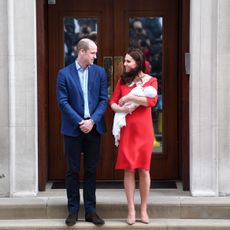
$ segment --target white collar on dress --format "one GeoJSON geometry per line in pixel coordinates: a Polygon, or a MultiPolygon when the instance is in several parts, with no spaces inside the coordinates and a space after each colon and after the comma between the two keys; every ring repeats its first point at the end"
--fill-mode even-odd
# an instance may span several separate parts
{"type": "Polygon", "coordinates": [[[137,82],[136,83],[132,81],[128,86],[131,87],[136,84],[136,86],[142,86],[147,82],[150,80],[151,76],[147,74],[145,74],[141,79],[141,81],[137,82]]]}

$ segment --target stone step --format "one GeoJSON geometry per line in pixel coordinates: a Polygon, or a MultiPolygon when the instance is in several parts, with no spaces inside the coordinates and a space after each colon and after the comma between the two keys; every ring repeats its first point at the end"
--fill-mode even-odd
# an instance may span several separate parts
{"type": "MultiPolygon", "coordinates": [[[[130,226],[126,224],[125,220],[119,219],[105,219],[105,225],[101,226],[100,229],[107,229],[111,230],[126,229],[133,229],[137,230],[140,229],[163,230],[223,230],[230,230],[230,220],[216,219],[151,219],[149,224],[143,224],[137,221],[134,225],[130,226]]],[[[9,230],[46,230],[69,229],[76,229],[80,230],[93,229],[99,229],[99,227],[97,227],[91,223],[86,222],[80,219],[73,227],[67,227],[64,222],[64,219],[21,219],[19,220],[0,220],[0,229],[9,230]]]]}
{"type": "MultiPolygon", "coordinates": [[[[193,197],[189,196],[181,197],[165,197],[151,196],[149,202],[148,210],[150,218],[188,219],[230,219],[230,197],[193,197]]],[[[0,198],[0,220],[9,219],[60,219],[66,218],[67,214],[67,206],[66,208],[67,201],[66,197],[62,196],[47,197],[24,198],[0,198]]],[[[107,219],[126,218],[127,210],[126,201],[121,197],[109,194],[105,195],[102,199],[99,195],[97,203],[97,211],[100,216],[107,219]]],[[[84,218],[84,213],[81,208],[79,215],[80,218],[84,218]]],[[[137,201],[136,210],[137,208],[137,216],[139,216],[138,209],[139,211],[139,205],[137,201]]]]}

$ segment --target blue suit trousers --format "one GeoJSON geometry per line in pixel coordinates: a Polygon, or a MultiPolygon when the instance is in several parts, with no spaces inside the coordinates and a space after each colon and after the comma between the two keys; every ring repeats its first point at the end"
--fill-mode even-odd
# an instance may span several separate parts
{"type": "Polygon", "coordinates": [[[67,194],[68,202],[68,208],[69,214],[77,214],[80,208],[80,203],[79,178],[81,157],[83,157],[84,176],[83,181],[83,198],[84,202],[85,214],[93,213],[96,212],[96,177],[97,163],[99,158],[100,150],[100,134],[96,130],[95,126],[88,134],[82,133],[78,137],[73,137],[64,135],[65,156],[67,164],[66,183],[67,194]]]}

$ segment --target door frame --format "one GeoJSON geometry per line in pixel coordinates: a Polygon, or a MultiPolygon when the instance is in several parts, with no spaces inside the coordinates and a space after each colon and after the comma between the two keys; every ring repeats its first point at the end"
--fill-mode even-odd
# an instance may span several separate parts
{"type": "MultiPolygon", "coordinates": [[[[48,177],[48,144],[49,146],[48,137],[48,89],[48,41],[47,34],[48,20],[47,18],[48,0],[36,0],[37,26],[37,70],[38,114],[38,186],[39,191],[44,191],[48,177]]],[[[178,146],[179,148],[179,175],[183,185],[183,190],[189,190],[189,75],[186,74],[185,69],[185,54],[189,52],[189,26],[190,0],[179,0],[179,43],[178,68],[179,72],[178,83],[179,97],[178,101],[179,109],[178,113],[179,115],[178,119],[179,127],[178,126],[179,134],[178,146]]]]}

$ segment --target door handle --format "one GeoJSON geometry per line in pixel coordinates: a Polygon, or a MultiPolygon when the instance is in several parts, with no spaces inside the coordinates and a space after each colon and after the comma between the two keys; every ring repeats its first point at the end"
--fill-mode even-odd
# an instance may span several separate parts
{"type": "Polygon", "coordinates": [[[104,56],[103,59],[103,66],[105,69],[107,75],[108,83],[108,92],[109,98],[110,98],[113,92],[114,88],[114,84],[116,84],[116,83],[122,74],[123,70],[123,56],[104,56]]]}
{"type": "Polygon", "coordinates": [[[113,90],[113,57],[111,56],[104,56],[103,59],[103,66],[105,70],[107,75],[108,89],[108,94],[109,98],[111,97],[113,90]]]}

